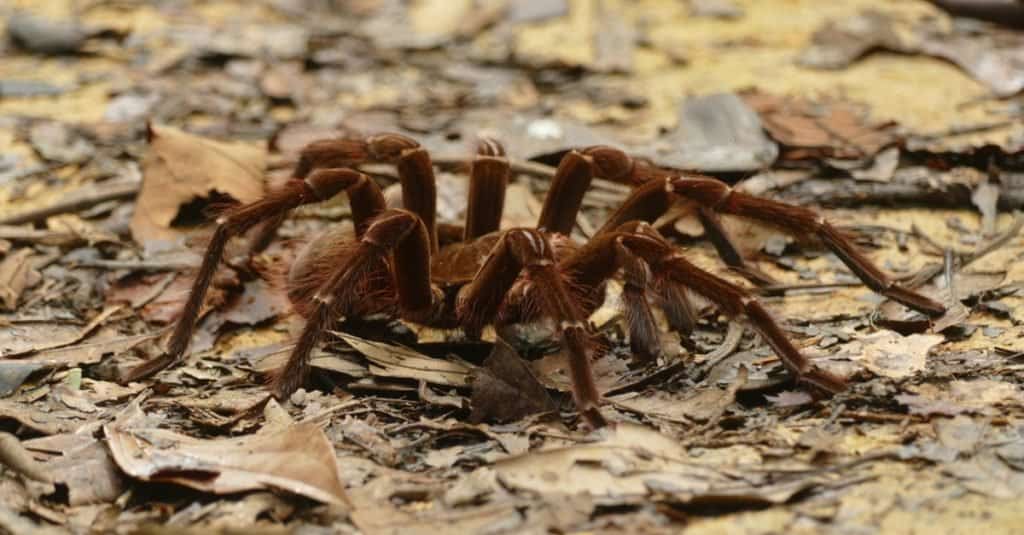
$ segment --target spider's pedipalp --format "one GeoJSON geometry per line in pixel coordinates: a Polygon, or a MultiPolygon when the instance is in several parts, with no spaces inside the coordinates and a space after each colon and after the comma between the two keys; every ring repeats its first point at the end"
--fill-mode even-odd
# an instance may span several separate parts
{"type": "Polygon", "coordinates": [[[541,314],[556,321],[569,356],[569,371],[574,399],[581,415],[594,427],[606,425],[606,421],[599,411],[600,394],[594,381],[590,360],[590,355],[594,346],[592,337],[585,327],[586,316],[578,301],[569,290],[570,282],[568,276],[560,270],[554,259],[553,250],[544,232],[533,229],[510,229],[503,234],[472,281],[462,288],[458,296],[456,312],[461,324],[470,336],[478,335],[484,323],[492,322],[509,291],[520,277],[525,276],[532,286],[531,292],[541,314]]]}
{"type": "Polygon", "coordinates": [[[615,245],[617,262],[622,266],[623,278],[622,300],[629,333],[630,346],[636,359],[643,362],[653,362],[661,353],[661,347],[659,331],[647,298],[647,290],[652,287],[653,278],[649,265],[635,255],[617,239],[615,245]]]}

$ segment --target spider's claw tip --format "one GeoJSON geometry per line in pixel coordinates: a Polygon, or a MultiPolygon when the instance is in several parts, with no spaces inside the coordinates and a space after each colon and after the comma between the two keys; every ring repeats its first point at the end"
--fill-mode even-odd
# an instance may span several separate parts
{"type": "Polygon", "coordinates": [[[597,406],[588,406],[590,407],[580,408],[579,412],[589,426],[594,429],[602,428],[608,426],[609,422],[599,410],[597,406]]]}
{"type": "Polygon", "coordinates": [[[816,393],[821,394],[827,394],[823,397],[830,397],[846,390],[848,385],[846,380],[836,375],[816,367],[814,367],[802,374],[798,379],[800,383],[811,386],[816,393]]]}

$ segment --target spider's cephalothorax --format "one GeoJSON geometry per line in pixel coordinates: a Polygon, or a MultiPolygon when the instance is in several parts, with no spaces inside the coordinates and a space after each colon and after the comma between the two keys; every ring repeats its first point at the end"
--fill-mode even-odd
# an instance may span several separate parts
{"type": "Polygon", "coordinates": [[[674,328],[686,330],[693,325],[684,292],[699,293],[730,316],[745,316],[799,382],[826,393],[839,392],[846,382],[814,366],[795,347],[765,308],[744,289],[695,266],[649,225],[677,201],[689,204],[698,214],[722,259],[743,273],[743,262],[719,223],[718,214],[731,214],[766,223],[802,238],[814,238],[825,244],[871,289],[932,317],[944,313],[943,305],[894,283],[845,237],[815,211],[742,193],[719,181],[703,175],[668,172],[637,162],[619,149],[603,146],[571,151],[560,161],[536,227],[499,230],[510,166],[500,143],[484,140],[470,166],[467,215],[460,239],[439,242],[434,171],[429,155],[416,141],[394,133],[364,138],[316,141],[305,148],[291,180],[259,201],[231,209],[220,218],[182,314],[169,341],[166,354],[129,372],[132,379],[146,376],[180,359],[188,345],[205,293],[228,240],[259,224],[265,225],[255,241],[262,245],[289,211],[301,205],[323,201],[345,191],[351,200],[355,234],[330,231],[307,246],[288,271],[288,295],[307,322],[287,363],[275,374],[272,388],[278,398],[292,394],[307,378],[309,354],[333,320],[382,311],[415,322],[444,328],[459,327],[473,338],[488,324],[546,318],[554,320],[569,355],[574,398],[581,415],[594,427],[606,423],[598,409],[600,397],[589,366],[595,342],[586,321],[606,280],[623,272],[623,297],[633,350],[641,356],[656,356],[659,346],[648,294],[665,309],[674,328]],[[589,241],[576,245],[568,238],[587,189],[595,176],[635,186],[633,192],[589,241]],[[370,162],[395,163],[402,188],[403,209],[388,209],[378,185],[354,166],[370,162]]]}

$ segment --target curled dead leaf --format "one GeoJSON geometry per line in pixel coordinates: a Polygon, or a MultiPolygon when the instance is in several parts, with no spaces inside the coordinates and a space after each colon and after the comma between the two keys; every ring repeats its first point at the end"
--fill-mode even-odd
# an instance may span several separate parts
{"type": "Polygon", "coordinates": [[[156,428],[137,428],[120,421],[104,426],[111,453],[119,467],[130,476],[147,481],[170,482],[217,494],[225,494],[258,489],[280,489],[326,503],[340,505],[347,502],[333,446],[318,426],[311,423],[301,423],[288,426],[273,426],[256,434],[227,439],[203,440],[156,428]]]}
{"type": "Polygon", "coordinates": [[[182,206],[200,198],[205,198],[216,192],[244,203],[257,200],[265,193],[263,176],[267,152],[264,148],[238,142],[221,142],[189,134],[171,127],[150,125],[149,130],[150,147],[143,161],[143,184],[137,199],[131,223],[131,230],[134,240],[140,244],[148,240],[173,240],[176,236],[170,225],[178,215],[182,206]]]}

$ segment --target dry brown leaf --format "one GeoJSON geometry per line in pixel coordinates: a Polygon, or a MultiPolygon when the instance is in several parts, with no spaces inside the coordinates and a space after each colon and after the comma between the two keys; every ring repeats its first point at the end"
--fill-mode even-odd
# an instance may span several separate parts
{"type": "Polygon", "coordinates": [[[106,308],[98,314],[84,326],[76,330],[69,336],[54,336],[52,330],[48,331],[50,335],[22,351],[5,351],[2,355],[6,357],[10,357],[29,352],[35,352],[56,349],[75,344],[85,339],[89,336],[100,326],[121,309],[122,305],[114,305],[106,308]]]}
{"type": "Polygon", "coordinates": [[[104,427],[110,450],[119,467],[130,476],[147,481],[171,482],[204,491],[222,494],[264,489],[280,489],[326,503],[340,505],[347,503],[334,448],[321,429],[313,423],[300,423],[285,427],[266,428],[258,433],[237,438],[209,440],[197,439],[163,429],[134,427],[130,419],[121,419],[104,427]]]}
{"type": "Polygon", "coordinates": [[[909,388],[915,395],[900,395],[897,400],[906,405],[912,413],[925,414],[957,415],[968,412],[994,415],[1000,412],[999,406],[1008,405],[1021,406],[1020,388],[1016,385],[1008,382],[988,379],[954,380],[947,385],[938,385],[927,383],[909,388]]]}
{"type": "Polygon", "coordinates": [[[150,146],[143,162],[143,184],[137,200],[131,224],[133,239],[140,244],[150,240],[173,240],[177,235],[169,226],[178,214],[181,206],[199,198],[209,197],[215,191],[244,203],[256,201],[264,194],[265,149],[244,143],[216,141],[186,133],[171,127],[150,125],[150,146]]]}
{"type": "Polygon", "coordinates": [[[92,439],[86,443],[61,451],[62,455],[49,461],[46,466],[55,481],[64,484],[68,489],[68,501],[71,506],[113,502],[125,490],[125,479],[118,469],[106,448],[100,440],[92,439]]]}
{"type": "Polygon", "coordinates": [[[520,356],[503,340],[499,338],[495,343],[492,353],[485,361],[483,367],[476,370],[472,376],[472,413],[469,418],[471,422],[492,421],[505,422],[519,419],[532,414],[555,410],[556,406],[543,386],[520,356]]]}
{"type": "Polygon", "coordinates": [[[865,111],[850,103],[832,100],[813,101],[806,99],[778,96],[756,91],[749,91],[742,95],[745,101],[760,114],[765,127],[772,137],[785,147],[784,159],[823,158],[863,158],[872,156],[884,147],[896,142],[897,138],[892,131],[891,124],[873,122],[869,120],[865,111]]]}

